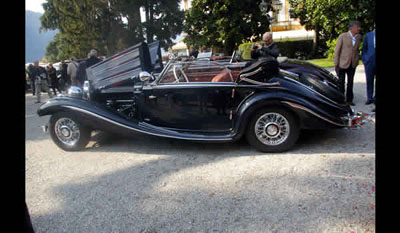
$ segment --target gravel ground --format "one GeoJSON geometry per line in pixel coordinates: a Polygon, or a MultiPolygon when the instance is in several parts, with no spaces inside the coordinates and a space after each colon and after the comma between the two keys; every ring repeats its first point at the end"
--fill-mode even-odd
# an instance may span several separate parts
{"type": "MultiPolygon", "coordinates": [[[[370,121],[360,129],[355,130],[343,129],[327,131],[303,131],[297,144],[291,151],[277,154],[257,152],[244,140],[234,143],[206,144],[141,135],[129,137],[109,136],[102,134],[96,134],[86,150],[81,152],[66,152],[58,148],[51,140],[49,134],[42,134],[40,126],[48,121],[49,117],[38,117],[35,112],[39,106],[32,95],[26,94],[26,199],[35,232],[94,232],[295,232],[375,232],[375,122],[370,121]]],[[[373,106],[366,106],[365,76],[363,66],[358,66],[354,85],[356,110],[370,113],[373,106]]]]}

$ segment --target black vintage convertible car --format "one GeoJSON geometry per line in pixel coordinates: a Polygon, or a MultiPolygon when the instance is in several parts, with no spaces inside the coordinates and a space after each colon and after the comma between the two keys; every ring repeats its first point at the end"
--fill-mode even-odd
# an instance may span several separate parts
{"type": "Polygon", "coordinates": [[[324,69],[306,62],[287,58],[271,59],[264,59],[252,62],[235,60],[233,55],[231,60],[187,60],[171,59],[165,66],[161,61],[161,54],[158,41],[148,45],[143,42],[127,49],[87,69],[88,80],[82,89],[78,87],[71,87],[66,95],[60,95],[41,105],[37,112],[39,116],[52,115],[46,127],[56,145],[65,150],[72,151],[84,149],[90,139],[92,129],[120,133],[133,131],[161,137],[204,142],[225,142],[237,140],[244,136],[253,147],[264,152],[280,152],[290,149],[296,142],[302,129],[327,129],[349,127],[360,123],[364,114],[354,112],[336,86],[337,78],[324,69]]]}

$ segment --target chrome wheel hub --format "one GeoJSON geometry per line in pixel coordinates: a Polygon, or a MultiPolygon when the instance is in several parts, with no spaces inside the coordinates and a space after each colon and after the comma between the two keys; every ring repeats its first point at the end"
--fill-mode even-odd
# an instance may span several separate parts
{"type": "Polygon", "coordinates": [[[266,123],[265,129],[265,133],[270,137],[276,137],[278,135],[279,131],[279,126],[274,123],[268,123],[267,125],[266,123]]]}
{"type": "Polygon", "coordinates": [[[278,113],[266,113],[258,118],[255,125],[254,129],[257,139],[264,144],[270,146],[274,146],[278,145],[282,143],[286,140],[289,135],[290,131],[289,123],[287,119],[282,115],[278,113]]]}
{"type": "Polygon", "coordinates": [[[68,118],[61,118],[56,121],[55,126],[55,133],[58,139],[63,143],[71,146],[75,144],[79,141],[80,135],[80,133],[78,125],[72,120],[68,118]]]}

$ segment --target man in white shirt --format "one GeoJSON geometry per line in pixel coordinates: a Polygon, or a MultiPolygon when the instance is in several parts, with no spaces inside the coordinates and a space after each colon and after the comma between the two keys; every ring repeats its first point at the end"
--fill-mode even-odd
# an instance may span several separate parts
{"type": "Polygon", "coordinates": [[[336,45],[334,59],[335,69],[337,74],[339,78],[339,88],[344,95],[346,96],[346,100],[350,105],[354,105],[353,100],[353,81],[356,68],[359,62],[359,46],[361,42],[360,27],[360,22],[356,21],[352,21],[349,25],[349,31],[344,33],[340,34],[336,45]],[[345,77],[347,73],[347,82],[346,95],[345,92],[345,77]]]}

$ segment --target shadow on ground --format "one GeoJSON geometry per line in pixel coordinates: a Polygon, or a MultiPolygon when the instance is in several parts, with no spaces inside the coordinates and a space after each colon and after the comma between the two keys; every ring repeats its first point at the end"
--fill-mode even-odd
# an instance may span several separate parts
{"type": "MultiPolygon", "coordinates": [[[[374,226],[374,211],[368,209],[373,200],[362,189],[364,184],[371,180],[372,175],[367,173],[374,162],[372,158],[352,157],[336,163],[326,164],[326,175],[311,172],[306,175],[290,175],[268,174],[268,163],[253,174],[242,175],[234,168],[229,169],[230,173],[224,175],[224,182],[214,182],[195,170],[209,166],[211,170],[221,168],[218,162],[228,159],[237,159],[242,156],[229,146],[224,148],[211,146],[211,149],[203,149],[201,155],[184,150],[177,154],[173,150],[164,152],[167,156],[91,179],[87,182],[79,182],[62,185],[53,190],[54,197],[63,201],[61,208],[51,213],[32,217],[34,227],[37,232],[323,232],[327,230],[346,232],[342,230],[363,226],[372,230],[374,226]],[[343,169],[353,167],[356,163],[363,168],[355,171],[343,169]],[[349,173],[357,180],[346,178],[349,173]],[[358,209],[354,209],[354,205],[358,205],[358,209]],[[197,174],[188,177],[192,173],[197,174]]],[[[193,151],[193,145],[188,143],[182,146],[193,151]]],[[[166,141],[157,145],[162,148],[166,141]]],[[[149,150],[140,152],[153,153],[149,150]]]]}

